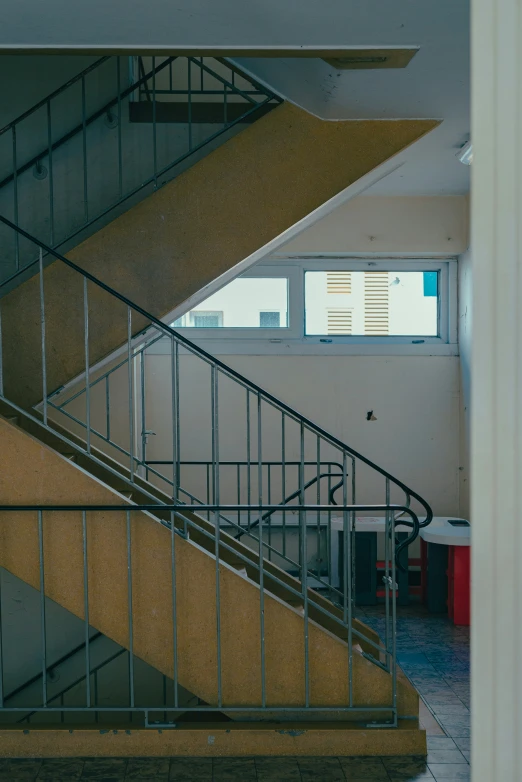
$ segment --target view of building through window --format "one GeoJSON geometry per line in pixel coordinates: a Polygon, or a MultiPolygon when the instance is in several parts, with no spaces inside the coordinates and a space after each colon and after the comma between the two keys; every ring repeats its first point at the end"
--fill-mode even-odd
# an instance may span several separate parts
{"type": "Polygon", "coordinates": [[[425,336],[438,336],[438,272],[353,271],[349,272],[311,271],[305,273],[305,335],[425,336]]]}
{"type": "Polygon", "coordinates": [[[173,325],[178,328],[217,329],[280,329],[292,327],[291,334],[295,338],[315,336],[420,337],[437,337],[439,333],[439,304],[440,284],[438,271],[390,271],[381,269],[370,270],[314,270],[286,273],[281,270],[281,276],[239,277],[176,320],[173,325]],[[289,323],[290,300],[292,304],[295,322],[289,323]],[[304,296],[302,285],[303,278],[298,274],[304,274],[304,296]]]}
{"type": "Polygon", "coordinates": [[[283,277],[261,277],[257,278],[249,277],[234,280],[183,316],[174,322],[173,327],[214,328],[284,328],[288,326],[288,279],[283,277]]]}

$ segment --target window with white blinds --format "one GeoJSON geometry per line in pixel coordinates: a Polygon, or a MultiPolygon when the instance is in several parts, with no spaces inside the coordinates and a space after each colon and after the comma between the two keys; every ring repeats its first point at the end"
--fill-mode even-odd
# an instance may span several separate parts
{"type": "Polygon", "coordinates": [[[327,333],[330,335],[352,335],[352,310],[345,308],[332,308],[327,310],[327,333]]]}
{"type": "Polygon", "coordinates": [[[449,346],[446,354],[457,354],[456,261],[425,259],[387,259],[279,258],[258,265],[200,300],[186,313],[176,314],[175,328],[190,328],[190,338],[208,343],[208,350],[254,354],[273,353],[287,354],[303,352],[360,353],[392,352],[391,345],[401,346],[400,354],[438,352],[436,346],[449,346]]]}
{"type": "Polygon", "coordinates": [[[364,334],[372,336],[385,336],[389,335],[389,301],[390,285],[388,272],[364,272],[364,334]]]}
{"type": "Polygon", "coordinates": [[[339,294],[351,294],[351,272],[340,271],[338,272],[327,272],[327,293],[332,295],[339,294]]]}

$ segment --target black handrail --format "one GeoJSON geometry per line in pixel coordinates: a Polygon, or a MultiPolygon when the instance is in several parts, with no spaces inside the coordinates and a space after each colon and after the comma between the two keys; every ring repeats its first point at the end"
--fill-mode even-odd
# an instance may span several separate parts
{"type": "MultiPolygon", "coordinates": [[[[86,119],[85,124],[86,128],[105,114],[122,100],[132,93],[155,74],[159,73],[177,57],[170,57],[158,66],[125,89],[86,119]]],[[[44,99],[0,130],[0,136],[17,125],[22,120],[46,104],[93,70],[107,61],[111,57],[103,57],[44,99]]],[[[40,153],[34,156],[15,171],[17,176],[24,173],[49,154],[49,149],[53,152],[58,149],[69,140],[84,130],[84,124],[80,123],[55,142],[48,146],[40,153]]],[[[14,178],[14,172],[0,181],[0,189],[11,182],[14,178]]]]}
{"type": "MultiPolygon", "coordinates": [[[[426,517],[422,522],[418,522],[420,528],[428,526],[433,518],[433,511],[427,502],[416,492],[410,489],[407,485],[354,449],[348,446],[336,437],[242,375],[238,372],[204,350],[150,313],[58,252],[25,231],[0,214],[0,221],[39,247],[45,252],[56,258],[88,280],[139,314],[156,327],[174,337],[191,351],[197,354],[232,377],[259,396],[269,401],[277,408],[283,411],[331,443],[342,451],[359,460],[380,474],[402,490],[408,499],[413,498],[419,503],[426,513],[426,517]]],[[[417,536],[418,532],[413,533],[404,541],[404,545],[410,545],[417,536]]]]}

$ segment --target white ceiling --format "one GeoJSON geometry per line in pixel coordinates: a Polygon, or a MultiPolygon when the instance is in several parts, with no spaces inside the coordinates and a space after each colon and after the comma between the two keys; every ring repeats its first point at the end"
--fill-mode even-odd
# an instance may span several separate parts
{"type": "Polygon", "coordinates": [[[221,47],[229,56],[232,49],[269,49],[273,56],[280,49],[417,46],[421,49],[405,70],[335,71],[319,59],[239,59],[240,64],[292,101],[327,119],[411,117],[443,119],[443,125],[411,149],[406,165],[371,190],[380,194],[461,194],[469,189],[469,171],[456,160],[453,154],[469,135],[469,0],[285,0],[149,0],[91,0],[87,3],[72,3],[68,0],[2,0],[2,24],[0,28],[0,51],[73,52],[81,54],[105,51],[169,50],[176,48],[221,47]]]}
{"type": "Polygon", "coordinates": [[[350,0],[344,14],[350,18],[349,30],[345,35],[345,46],[420,46],[419,51],[406,69],[337,71],[322,60],[249,58],[236,58],[237,63],[290,100],[325,119],[433,118],[442,119],[442,125],[410,150],[407,164],[371,189],[372,194],[391,195],[395,194],[408,195],[461,194],[469,191],[469,169],[457,161],[455,153],[469,137],[469,0],[367,0],[363,3],[350,0]]]}

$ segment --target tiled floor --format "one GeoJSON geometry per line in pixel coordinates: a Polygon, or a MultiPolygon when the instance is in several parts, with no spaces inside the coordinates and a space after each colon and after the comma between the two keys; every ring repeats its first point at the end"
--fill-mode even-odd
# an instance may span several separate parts
{"type": "MultiPolygon", "coordinates": [[[[9,782],[45,780],[60,782],[72,780],[97,780],[101,782],[145,781],[164,782],[347,782],[445,782],[470,779],[469,754],[469,632],[467,628],[456,628],[444,617],[429,615],[418,607],[398,609],[398,637],[399,663],[421,693],[426,705],[420,717],[428,733],[428,758],[257,758],[253,759],[231,758],[136,759],[0,760],[0,782],[9,782]]],[[[380,608],[366,610],[362,618],[377,630],[382,631],[382,612],[380,608]]]]}

